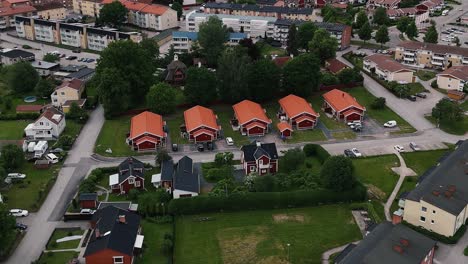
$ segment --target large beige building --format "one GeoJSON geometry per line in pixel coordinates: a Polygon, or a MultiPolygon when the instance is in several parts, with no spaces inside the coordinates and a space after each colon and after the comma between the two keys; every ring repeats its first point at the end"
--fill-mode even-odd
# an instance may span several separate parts
{"type": "Polygon", "coordinates": [[[102,7],[102,3],[101,5],[102,0],[73,0],[73,11],[79,14],[86,15],[91,17],[95,17],[99,16],[99,12],[101,7],[102,7]]]}
{"type": "Polygon", "coordinates": [[[458,143],[456,149],[435,167],[428,170],[425,174],[420,177],[417,187],[399,201],[400,210],[394,212],[394,220],[402,216],[403,220],[411,224],[448,237],[453,236],[457,231],[468,219],[468,179],[467,175],[468,167],[468,140],[458,143]]]}
{"type": "Polygon", "coordinates": [[[468,85],[468,64],[463,66],[454,66],[442,72],[437,75],[437,81],[438,87],[442,89],[453,90],[463,91],[464,87],[468,85]]]}
{"type": "Polygon", "coordinates": [[[463,48],[454,46],[442,45],[427,43],[409,41],[405,41],[398,44],[395,51],[395,60],[396,60],[405,64],[428,68],[445,69],[453,66],[464,65],[468,65],[468,48],[463,48]]]}
{"type": "Polygon", "coordinates": [[[26,16],[30,16],[34,14],[37,8],[34,8],[29,0],[0,0],[0,30],[10,28],[15,26],[15,16],[18,15],[26,16]]]}
{"type": "Polygon", "coordinates": [[[413,75],[414,71],[395,61],[389,56],[381,54],[374,54],[364,58],[363,67],[367,72],[371,72],[376,74],[382,79],[389,82],[392,81],[410,83],[414,82],[414,78],[413,75]]]}
{"type": "Polygon", "coordinates": [[[44,19],[49,20],[56,20],[65,19],[65,18],[67,14],[66,8],[60,3],[55,2],[39,5],[34,6],[37,10],[37,16],[44,19]]]}

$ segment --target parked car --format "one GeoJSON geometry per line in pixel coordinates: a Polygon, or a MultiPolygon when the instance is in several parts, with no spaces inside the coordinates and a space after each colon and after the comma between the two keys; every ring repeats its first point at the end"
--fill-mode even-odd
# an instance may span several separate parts
{"type": "Polygon", "coordinates": [[[82,209],[80,212],[80,214],[94,214],[96,210],[88,209],[82,209]]]}
{"type": "Polygon", "coordinates": [[[59,154],[65,151],[61,148],[55,148],[49,151],[49,153],[52,153],[57,154],[58,153],[59,154]]]}
{"type": "Polygon", "coordinates": [[[345,149],[344,151],[344,155],[347,157],[355,157],[354,152],[349,149],[345,149]]]}
{"type": "Polygon", "coordinates": [[[409,146],[411,146],[409,147],[415,151],[419,151],[422,149],[414,142],[410,142],[409,146]]]}
{"type": "Polygon", "coordinates": [[[346,123],[348,124],[346,125],[351,126],[355,124],[361,124],[361,121],[360,120],[356,120],[354,121],[346,123]]]}
{"type": "Polygon", "coordinates": [[[82,58],[84,57],[80,58],[77,60],[80,62],[85,62],[86,58],[82,58]]]}
{"type": "Polygon", "coordinates": [[[353,153],[355,157],[362,157],[362,155],[357,148],[352,148],[351,150],[353,153]]]}
{"type": "Polygon", "coordinates": [[[59,158],[54,154],[50,153],[46,155],[46,159],[52,163],[53,164],[57,163],[59,162],[59,158]]]}
{"type": "Polygon", "coordinates": [[[60,53],[59,58],[63,58],[67,56],[65,54],[61,54],[60,53]]]}
{"type": "Polygon", "coordinates": [[[199,152],[203,152],[204,150],[204,145],[203,144],[199,144],[197,145],[197,149],[199,152]]]}
{"type": "Polygon", "coordinates": [[[16,223],[15,228],[23,231],[27,230],[28,226],[24,224],[20,223],[16,223]]]}
{"type": "Polygon", "coordinates": [[[361,132],[362,130],[362,126],[358,125],[354,127],[353,130],[353,131],[357,132],[361,132]]]}
{"type": "Polygon", "coordinates": [[[172,151],[177,152],[178,150],[178,144],[172,144],[172,151]]]}
{"type": "Polygon", "coordinates": [[[25,217],[29,215],[29,212],[27,210],[17,209],[12,209],[9,211],[10,215],[17,217],[25,217]]]}
{"type": "Polygon", "coordinates": [[[77,59],[77,56],[69,55],[71,56],[68,56],[64,59],[69,60],[73,60],[77,59]]]}
{"type": "Polygon", "coordinates": [[[362,128],[362,124],[360,123],[357,123],[350,125],[350,128],[354,130],[356,128],[362,128]]]}
{"type": "Polygon", "coordinates": [[[234,140],[230,137],[226,137],[226,142],[228,146],[233,146],[234,144],[234,140]]]}
{"type": "Polygon", "coordinates": [[[386,121],[388,122],[384,123],[384,127],[388,128],[392,128],[397,126],[397,122],[394,120],[390,120],[392,121],[386,121]]]}
{"type": "Polygon", "coordinates": [[[95,59],[89,58],[84,62],[90,63],[95,62],[95,59]]]}
{"type": "Polygon", "coordinates": [[[395,144],[394,149],[399,152],[404,152],[404,147],[400,145],[396,145],[395,144]]]}
{"type": "Polygon", "coordinates": [[[427,98],[427,95],[423,93],[416,93],[415,95],[418,97],[423,98],[427,98]]]}
{"type": "Polygon", "coordinates": [[[75,53],[81,53],[81,49],[77,48],[78,49],[73,49],[72,52],[75,53]]]}
{"type": "Polygon", "coordinates": [[[26,175],[21,173],[8,173],[7,178],[16,179],[22,179],[26,178],[26,175]]]}
{"type": "Polygon", "coordinates": [[[412,95],[410,95],[406,98],[409,100],[414,102],[415,100],[416,102],[416,96],[412,95]]]}

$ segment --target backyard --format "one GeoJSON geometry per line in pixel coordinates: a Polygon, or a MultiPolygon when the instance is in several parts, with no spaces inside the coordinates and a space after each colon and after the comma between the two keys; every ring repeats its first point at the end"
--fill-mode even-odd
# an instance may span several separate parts
{"type": "Polygon", "coordinates": [[[331,205],[307,208],[272,210],[206,214],[194,216],[178,216],[176,222],[176,230],[174,262],[186,264],[202,263],[318,263],[324,251],[362,238],[357,226],[354,221],[347,205],[331,205]],[[207,221],[201,221],[201,217],[210,219],[207,221]]]}
{"type": "Polygon", "coordinates": [[[32,122],[34,121],[30,120],[1,120],[0,123],[0,140],[19,140],[23,138],[24,130],[27,125],[32,122]]]}
{"type": "Polygon", "coordinates": [[[136,263],[141,264],[164,263],[168,263],[168,257],[164,255],[161,251],[161,246],[164,240],[164,236],[167,232],[172,235],[172,223],[168,223],[162,224],[153,223],[145,219],[143,219],[141,223],[142,229],[142,233],[144,234],[145,238],[144,242],[145,246],[143,252],[141,256],[136,263]]]}
{"type": "Polygon", "coordinates": [[[37,262],[37,264],[62,264],[67,263],[76,256],[78,255],[78,252],[74,252],[69,251],[65,252],[55,252],[43,253],[40,258],[37,262]]]}
{"type": "Polygon", "coordinates": [[[421,70],[417,70],[415,74],[420,79],[424,81],[427,81],[432,79],[436,77],[436,73],[431,71],[421,70]]]}
{"type": "Polygon", "coordinates": [[[404,159],[407,166],[415,171],[418,176],[420,176],[431,167],[436,165],[438,161],[444,154],[449,152],[449,150],[433,150],[431,151],[409,152],[403,153],[401,154],[404,159]]]}
{"type": "Polygon", "coordinates": [[[79,245],[80,239],[62,242],[59,243],[55,240],[60,239],[69,236],[84,235],[84,231],[77,229],[79,230],[77,230],[55,229],[46,247],[47,250],[69,249],[74,249],[78,247],[79,245]]]}
{"type": "Polygon", "coordinates": [[[130,149],[130,147],[126,143],[126,136],[130,129],[130,116],[126,116],[113,119],[107,119],[104,124],[96,141],[95,150],[96,153],[101,155],[108,156],[124,156],[137,155],[138,153],[130,149]],[[106,151],[109,147],[112,151],[112,153],[107,153],[106,151]]]}

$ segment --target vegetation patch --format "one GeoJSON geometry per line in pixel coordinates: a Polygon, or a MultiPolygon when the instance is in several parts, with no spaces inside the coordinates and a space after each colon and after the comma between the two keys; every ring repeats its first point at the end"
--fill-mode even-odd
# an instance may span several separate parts
{"type": "Polygon", "coordinates": [[[126,142],[126,136],[130,129],[130,116],[125,116],[112,119],[107,119],[104,124],[96,141],[95,150],[96,153],[105,156],[125,156],[138,155],[138,152],[131,150],[131,148],[126,142]],[[111,153],[105,152],[109,148],[113,152],[111,153]]]}
{"type": "Polygon", "coordinates": [[[294,215],[280,214],[277,214],[273,215],[274,222],[280,223],[283,222],[300,222],[300,223],[304,222],[304,215],[298,214],[294,215]]]}
{"type": "Polygon", "coordinates": [[[436,77],[436,73],[431,71],[419,70],[417,71],[416,71],[415,75],[419,77],[419,79],[424,80],[422,81],[427,81],[432,79],[436,77]]]}
{"type": "Polygon", "coordinates": [[[32,122],[34,121],[31,120],[4,120],[0,121],[0,140],[19,140],[23,138],[24,130],[27,125],[32,122]]]}

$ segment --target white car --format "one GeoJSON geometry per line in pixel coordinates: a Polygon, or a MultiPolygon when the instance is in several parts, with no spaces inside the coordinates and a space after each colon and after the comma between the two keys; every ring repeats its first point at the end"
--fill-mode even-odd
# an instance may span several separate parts
{"type": "Polygon", "coordinates": [[[397,126],[397,122],[393,120],[386,122],[385,124],[384,122],[384,127],[388,128],[392,128],[397,126]]]}
{"type": "Polygon", "coordinates": [[[362,155],[357,148],[352,148],[351,150],[355,157],[362,157],[362,155]]]}
{"type": "Polygon", "coordinates": [[[418,145],[414,142],[410,142],[410,144],[409,144],[411,149],[413,149],[415,151],[419,151],[422,149],[418,146],[420,145],[418,145]]]}
{"type": "Polygon", "coordinates": [[[17,173],[9,173],[7,176],[7,178],[16,179],[25,179],[26,177],[26,175],[25,174],[17,173]]]}
{"type": "Polygon", "coordinates": [[[403,146],[399,145],[395,145],[394,148],[396,151],[400,152],[404,152],[405,151],[403,146]]]}
{"type": "Polygon", "coordinates": [[[46,155],[46,158],[49,162],[50,160],[50,163],[54,164],[59,162],[59,160],[57,156],[54,154],[50,153],[46,155]]]}
{"type": "Polygon", "coordinates": [[[82,209],[80,212],[80,214],[94,214],[96,211],[97,210],[87,209],[82,209]]]}
{"type": "Polygon", "coordinates": [[[29,212],[27,210],[17,209],[12,209],[8,212],[10,212],[10,215],[17,217],[24,217],[28,216],[29,212]]]}
{"type": "Polygon", "coordinates": [[[348,122],[347,125],[350,126],[358,124],[361,124],[361,121],[359,120],[354,120],[356,121],[348,122]]]}
{"type": "Polygon", "coordinates": [[[231,137],[227,137],[226,140],[227,145],[229,146],[233,146],[234,144],[234,142],[232,138],[231,137]]]}

